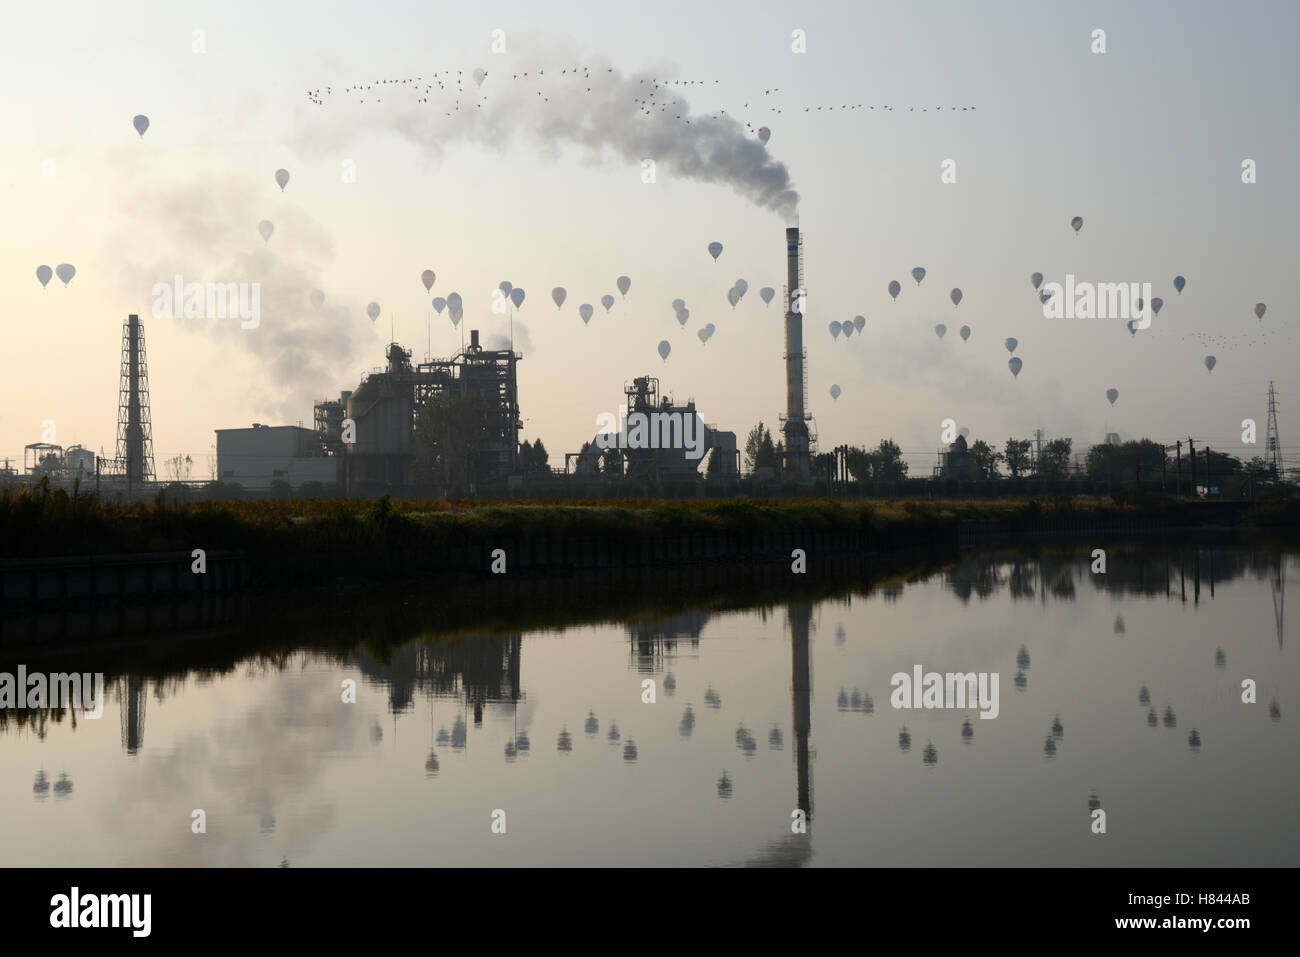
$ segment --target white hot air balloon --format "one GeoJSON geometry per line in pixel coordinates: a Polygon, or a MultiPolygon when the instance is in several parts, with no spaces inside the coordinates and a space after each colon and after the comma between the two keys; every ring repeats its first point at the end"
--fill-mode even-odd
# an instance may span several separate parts
{"type": "Polygon", "coordinates": [[[76,273],[76,267],[67,263],[59,264],[55,269],[55,275],[62,281],[66,287],[74,277],[76,273]]]}
{"type": "Polygon", "coordinates": [[[833,340],[838,338],[840,334],[842,326],[841,322],[837,321],[831,321],[828,326],[830,332],[833,338],[833,340]]]}
{"type": "Polygon", "coordinates": [[[625,297],[630,288],[631,282],[630,278],[625,275],[617,278],[617,287],[621,296],[625,297]]]}
{"type": "Polygon", "coordinates": [[[149,128],[150,122],[147,116],[143,115],[136,115],[133,119],[133,126],[141,138],[149,128]]]}
{"type": "Polygon", "coordinates": [[[556,304],[557,310],[561,308],[567,296],[567,291],[562,287],[558,286],[553,288],[552,293],[552,299],[556,304]]]}
{"type": "Polygon", "coordinates": [[[841,393],[841,387],[837,384],[833,384],[830,388],[829,392],[833,400],[837,400],[841,393]]]}
{"type": "Polygon", "coordinates": [[[662,340],[658,345],[658,353],[665,362],[671,351],[671,344],[666,340],[662,340]]]}
{"type": "Polygon", "coordinates": [[[282,192],[289,181],[290,175],[286,169],[280,168],[275,173],[275,180],[282,192]]]}
{"type": "Polygon", "coordinates": [[[268,220],[262,220],[258,226],[258,230],[264,240],[264,243],[268,242],[274,230],[274,226],[272,222],[268,220]]]}
{"type": "Polygon", "coordinates": [[[36,270],[36,275],[44,289],[53,276],[53,270],[47,265],[41,265],[36,270]]]}
{"type": "Polygon", "coordinates": [[[775,296],[775,290],[771,287],[763,287],[759,293],[760,297],[764,302],[768,306],[775,296]]]}
{"type": "Polygon", "coordinates": [[[372,322],[378,319],[381,312],[380,304],[376,302],[372,302],[368,304],[366,311],[368,316],[372,322]]]}
{"type": "Polygon", "coordinates": [[[611,309],[615,302],[614,296],[607,294],[601,297],[601,302],[607,312],[611,309]]]}
{"type": "Polygon", "coordinates": [[[319,309],[323,304],[325,297],[323,292],[319,290],[313,290],[310,295],[310,302],[314,309],[319,309]]]}
{"type": "Polygon", "coordinates": [[[579,308],[579,312],[584,324],[588,323],[592,317],[594,310],[590,304],[582,304],[579,308]]]}

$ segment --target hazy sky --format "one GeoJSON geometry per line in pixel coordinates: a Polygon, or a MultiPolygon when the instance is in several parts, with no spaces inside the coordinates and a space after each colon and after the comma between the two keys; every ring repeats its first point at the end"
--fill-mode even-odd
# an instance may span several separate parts
{"type": "MultiPolygon", "coordinates": [[[[223,3],[25,4],[6,11],[0,47],[3,212],[0,265],[7,302],[0,409],[0,455],[17,459],[54,419],[57,443],[114,451],[122,319],[136,311],[146,324],[156,460],[188,451],[203,478],[215,428],[311,421],[312,400],[353,388],[362,372],[380,365],[390,333],[423,358],[433,295],[462,294],[466,328],[497,336],[508,324],[490,311],[491,293],[505,279],[528,292],[515,324],[525,438],[543,437],[555,465],[594,433],[597,413],[618,410],[625,381],[650,372],[677,398],[694,397],[705,420],[741,436],[760,418],[775,427],[783,406],[784,214],[760,206],[731,185],[789,172],[805,237],[809,403],[823,447],[893,437],[927,475],[945,417],[996,443],[1040,428],[1087,446],[1109,431],[1170,441],[1186,435],[1239,455],[1262,452],[1267,380],[1278,386],[1283,447],[1300,460],[1296,248],[1300,7],[1292,3],[713,3],[473,3],[223,3]],[[1050,281],[1149,282],[1166,304],[1150,330],[1131,336],[1120,320],[1045,320],[1028,279],[1037,270],[1050,281]],[[152,318],[152,286],[180,274],[188,281],[261,283],[262,322],[152,318]],[[643,117],[625,91],[654,79],[706,81],[667,94],[689,105],[690,128],[665,114],[643,117]],[[345,87],[439,72],[451,92],[373,91],[362,104],[345,87]],[[864,335],[832,341],[828,322],[866,316],[864,335]],[[76,265],[73,283],[36,281],[36,266],[76,265]],[[773,130],[765,155],[744,138],[744,122],[773,130]],[[633,282],[608,315],[599,301],[625,273],[633,282]],[[1005,337],[1019,339],[1020,377],[1008,372],[1005,337]],[[1245,417],[1259,421],[1259,446],[1240,448],[1245,417]],[[636,157],[649,145],[658,167],[647,185],[636,157]],[[751,290],[734,312],[725,295],[739,277],[751,290]],[[576,65],[591,73],[591,95],[567,74],[576,65]],[[680,296],[692,314],[681,328],[669,303],[680,296]],[[1258,183],[1241,183],[1243,159],[1257,161],[1258,183]],[[1106,54],[1089,52],[1095,28],[1106,30],[1106,54]],[[943,160],[956,160],[957,183],[940,182],[943,160]],[[792,30],[806,31],[807,53],[791,52],[792,30]],[[139,112],[152,122],[143,139],[131,127],[139,112]],[[569,290],[561,311],[549,299],[554,285],[569,290]],[[438,273],[431,295],[419,281],[425,267],[438,273]],[[779,298],[764,308],[757,290],[770,284],[779,298]],[[506,54],[490,51],[496,29],[505,31],[506,54]],[[292,173],[284,193],[273,182],[279,167],[292,173]],[[268,244],[257,233],[261,219],[276,224],[268,244]],[[372,325],[364,306],[374,299],[384,314],[372,325]],[[917,264],[929,272],[919,289],[908,274],[917,264]],[[715,264],[705,249],[715,239],[726,247],[715,264]],[[702,345],[696,331],[711,321],[717,333],[702,345]],[[711,150],[690,172],[679,159],[711,150]],[[578,316],[582,302],[597,308],[587,327],[578,316]],[[318,287],[327,297],[319,312],[307,300],[318,287]],[[664,363],[655,348],[666,337],[674,349],[664,363]],[[333,88],[320,107],[305,92],[333,88]]],[[[462,338],[446,316],[432,316],[432,354],[451,355],[462,338]]]]}

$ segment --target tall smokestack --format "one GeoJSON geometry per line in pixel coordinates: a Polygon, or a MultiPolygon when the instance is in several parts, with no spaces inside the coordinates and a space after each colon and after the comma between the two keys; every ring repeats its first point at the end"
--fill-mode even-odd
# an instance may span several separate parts
{"type": "Polygon", "coordinates": [[[787,259],[787,295],[785,324],[786,336],[785,342],[787,407],[783,429],[786,451],[785,460],[782,464],[784,477],[801,484],[811,483],[810,438],[805,418],[806,364],[802,334],[803,315],[806,297],[802,281],[800,233],[798,227],[788,227],[786,231],[787,259]]]}

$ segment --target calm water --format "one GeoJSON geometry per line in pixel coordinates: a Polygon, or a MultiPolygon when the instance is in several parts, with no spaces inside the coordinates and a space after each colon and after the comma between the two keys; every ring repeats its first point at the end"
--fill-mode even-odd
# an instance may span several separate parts
{"type": "Polygon", "coordinates": [[[1300,578],[1297,556],[1262,548],[1115,548],[1105,577],[1090,574],[1088,550],[1042,558],[1017,553],[971,556],[938,575],[825,600],[733,612],[687,611],[669,620],[619,622],[446,639],[431,633],[392,636],[392,653],[322,651],[314,636],[282,635],[287,650],[247,655],[230,671],[200,669],[194,643],[175,644],[171,678],[115,674],[102,720],[7,720],[0,728],[0,863],[8,865],[725,865],[763,862],[816,865],[1291,865],[1300,864],[1300,827],[1294,811],[1300,753],[1295,694],[1300,669],[1285,605],[1287,584],[1300,578]],[[891,707],[891,676],[920,664],[926,671],[999,672],[999,716],[981,721],[977,709],[900,711],[891,707]],[[1091,834],[1089,800],[1094,794],[1106,813],[1107,834],[1091,834]],[[791,834],[792,811],[810,810],[807,835],[791,834]],[[1241,703],[1241,681],[1258,684],[1258,704],[1241,703]],[[207,834],[190,832],[195,808],[206,811],[207,834]],[[341,701],[346,679],[356,680],[356,704],[341,701]],[[496,809],[505,811],[505,835],[491,832],[496,809]],[[642,703],[644,680],[654,682],[655,703],[642,703]]]}

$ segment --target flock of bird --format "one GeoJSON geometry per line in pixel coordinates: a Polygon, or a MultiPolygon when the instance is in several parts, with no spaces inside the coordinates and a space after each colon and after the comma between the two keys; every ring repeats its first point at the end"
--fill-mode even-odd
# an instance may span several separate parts
{"type": "MultiPolygon", "coordinates": [[[[450,117],[470,106],[470,101],[461,102],[466,93],[464,70],[434,72],[428,80],[422,76],[380,79],[364,84],[354,84],[340,89],[341,97],[350,97],[359,103],[365,103],[368,97],[381,104],[384,92],[401,93],[406,103],[427,104],[436,93],[455,96],[450,108],[443,112],[450,117]]],[[[632,97],[632,105],[641,116],[669,115],[686,125],[706,119],[721,120],[729,114],[725,108],[695,117],[677,111],[685,103],[681,99],[666,99],[670,92],[701,90],[720,86],[721,80],[672,79],[651,77],[638,79],[638,87],[649,85],[645,94],[632,97]]],[[[531,92],[544,104],[561,91],[556,88],[557,83],[575,84],[571,89],[584,95],[599,91],[601,72],[586,66],[551,68],[549,79],[545,69],[510,73],[511,84],[533,84],[531,92]]],[[[779,87],[763,89],[761,96],[769,99],[760,102],[757,92],[753,96],[755,107],[777,115],[792,113],[879,111],[883,113],[895,113],[895,105],[849,104],[765,105],[780,101],[771,99],[782,92],[779,87]]],[[[968,112],[977,109],[972,105],[907,106],[907,112],[968,112]]],[[[304,92],[310,103],[321,107],[333,99],[332,85],[304,92]]],[[[481,89],[490,72],[479,67],[470,73],[476,87],[481,89]]],[[[473,109],[482,109],[489,97],[474,94],[473,109]]],[[[745,124],[756,135],[760,131],[747,120],[745,124]]],[[[604,71],[605,80],[615,71],[608,67],[604,71]]],[[[752,109],[747,99],[741,109],[752,109]]]]}

